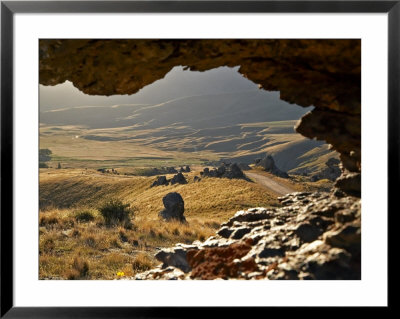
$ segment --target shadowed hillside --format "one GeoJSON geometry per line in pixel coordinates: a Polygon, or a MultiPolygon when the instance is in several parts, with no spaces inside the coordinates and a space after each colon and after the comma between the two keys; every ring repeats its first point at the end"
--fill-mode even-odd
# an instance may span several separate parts
{"type": "MultiPolygon", "coordinates": [[[[55,150],[55,154],[65,161],[71,157],[60,149],[60,140],[68,136],[79,138],[82,145],[86,144],[88,151],[94,143],[100,144],[107,143],[109,149],[125,147],[133,149],[127,158],[138,157],[137,149],[155,150],[149,153],[144,151],[145,157],[157,159],[161,157],[184,158],[190,157],[205,160],[224,159],[252,163],[257,157],[272,154],[281,169],[295,173],[311,172],[321,169],[327,159],[335,155],[322,141],[309,140],[294,132],[295,121],[309,110],[279,100],[278,94],[256,90],[238,92],[185,97],[153,105],[136,104],[107,106],[83,106],[40,112],[41,132],[41,144],[55,150]],[[169,156],[163,156],[162,152],[169,152],[169,156]],[[185,157],[176,153],[186,153],[185,157]]],[[[127,160],[118,150],[119,159],[127,160]]],[[[83,149],[79,159],[86,158],[83,149]]]]}

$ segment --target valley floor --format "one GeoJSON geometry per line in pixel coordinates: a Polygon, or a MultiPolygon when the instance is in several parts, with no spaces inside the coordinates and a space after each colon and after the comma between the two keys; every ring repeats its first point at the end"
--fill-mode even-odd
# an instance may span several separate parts
{"type": "Polygon", "coordinates": [[[265,187],[271,191],[279,195],[286,195],[284,194],[295,192],[295,189],[292,188],[276,180],[269,176],[263,175],[259,173],[255,172],[246,172],[245,174],[259,184],[265,187]]]}

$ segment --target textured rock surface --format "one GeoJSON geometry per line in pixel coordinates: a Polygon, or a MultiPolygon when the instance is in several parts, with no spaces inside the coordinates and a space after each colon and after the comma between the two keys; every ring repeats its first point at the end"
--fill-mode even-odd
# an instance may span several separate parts
{"type": "Polygon", "coordinates": [[[165,177],[167,176],[159,176],[153,183],[150,187],[161,186],[166,186],[170,184],[172,185],[177,184],[187,184],[187,180],[186,179],[182,173],[178,173],[172,177],[173,178],[169,180],[165,177]]]}
{"type": "Polygon", "coordinates": [[[164,196],[162,200],[164,205],[165,209],[163,210],[159,213],[160,217],[167,221],[172,220],[177,220],[182,222],[186,222],[186,220],[184,216],[184,202],[180,194],[175,192],[171,192],[164,196]]]}
{"type": "Polygon", "coordinates": [[[255,208],[238,212],[227,222],[222,224],[216,235],[203,242],[196,241],[191,245],[177,244],[175,248],[164,249],[155,256],[162,263],[156,268],[136,276],[135,279],[281,279],[361,279],[361,199],[352,196],[338,197],[332,194],[316,192],[318,193],[292,193],[280,198],[283,208],[255,208]]]}
{"type": "Polygon", "coordinates": [[[152,187],[164,185],[166,186],[170,183],[169,182],[166,177],[167,176],[159,176],[156,181],[155,180],[151,186],[152,187]]]}
{"type": "Polygon", "coordinates": [[[215,177],[219,178],[240,179],[246,179],[246,177],[240,168],[236,163],[232,163],[228,164],[224,163],[222,165],[217,168],[213,169],[206,168],[199,174],[203,177],[215,177]]]}
{"type": "Polygon", "coordinates": [[[273,158],[271,155],[268,155],[263,158],[259,159],[256,159],[255,162],[256,166],[260,166],[261,167],[266,171],[271,173],[277,176],[285,178],[288,178],[289,176],[287,173],[282,171],[277,167],[273,158]]]}
{"type": "Polygon", "coordinates": [[[170,181],[171,185],[176,184],[187,184],[187,181],[183,174],[181,172],[177,174],[173,176],[173,177],[170,181]]]}
{"type": "Polygon", "coordinates": [[[349,39],[333,40],[249,40],[166,40],[39,40],[39,82],[45,85],[54,85],[69,80],[79,89],[85,93],[95,95],[133,94],[143,87],[165,76],[174,66],[183,65],[192,70],[203,71],[222,66],[240,66],[239,72],[266,90],[280,91],[280,99],[303,106],[315,106],[315,109],[304,116],[297,126],[297,131],[308,137],[326,141],[339,152],[345,173],[353,173],[352,178],[344,178],[337,186],[356,195],[361,193],[354,190],[358,178],[353,175],[361,173],[361,41],[349,39]]]}
{"type": "Polygon", "coordinates": [[[341,170],[339,166],[340,161],[338,159],[334,158],[330,158],[325,164],[326,166],[323,170],[311,176],[311,180],[313,181],[317,181],[323,179],[328,179],[332,181],[335,181],[341,174],[341,170]]]}

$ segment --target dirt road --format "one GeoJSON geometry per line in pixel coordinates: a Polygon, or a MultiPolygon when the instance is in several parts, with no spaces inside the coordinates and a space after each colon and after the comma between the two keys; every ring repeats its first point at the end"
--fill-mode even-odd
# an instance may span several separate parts
{"type": "Polygon", "coordinates": [[[289,193],[295,192],[297,191],[271,178],[257,173],[251,172],[245,172],[245,174],[256,182],[265,187],[271,190],[281,196],[286,194],[289,193]]]}

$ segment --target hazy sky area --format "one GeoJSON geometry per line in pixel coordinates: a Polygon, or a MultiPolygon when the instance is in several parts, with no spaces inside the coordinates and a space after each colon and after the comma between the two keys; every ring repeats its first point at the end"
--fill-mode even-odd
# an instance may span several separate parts
{"type": "Polygon", "coordinates": [[[110,106],[120,104],[129,104],[134,103],[153,104],[165,102],[172,99],[188,96],[206,95],[253,90],[259,90],[257,85],[245,78],[237,71],[239,67],[232,68],[222,67],[204,72],[184,71],[183,67],[179,66],[174,68],[163,78],[143,88],[135,94],[131,95],[99,96],[92,96],[84,94],[74,87],[71,82],[67,82],[54,86],[46,86],[40,85],[40,110],[43,111],[68,107],[83,106],[110,106]]]}

